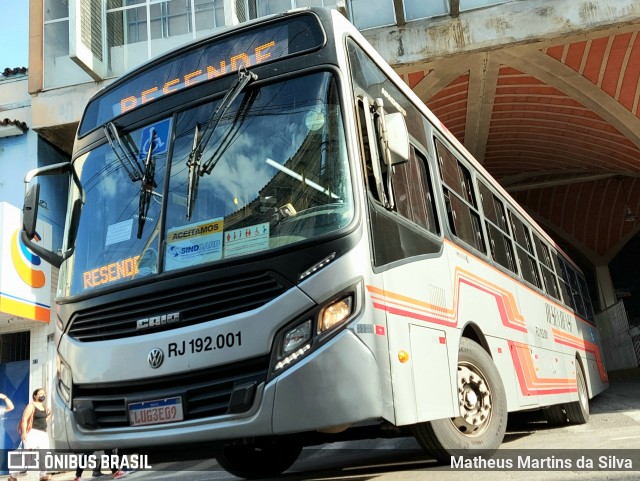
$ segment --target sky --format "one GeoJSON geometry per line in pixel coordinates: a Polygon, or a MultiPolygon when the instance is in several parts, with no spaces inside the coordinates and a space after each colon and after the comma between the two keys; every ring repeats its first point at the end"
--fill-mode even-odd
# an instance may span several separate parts
{"type": "Polygon", "coordinates": [[[0,23],[0,72],[6,68],[28,67],[28,8],[29,0],[0,0],[0,10],[2,13],[2,20],[0,23]]]}

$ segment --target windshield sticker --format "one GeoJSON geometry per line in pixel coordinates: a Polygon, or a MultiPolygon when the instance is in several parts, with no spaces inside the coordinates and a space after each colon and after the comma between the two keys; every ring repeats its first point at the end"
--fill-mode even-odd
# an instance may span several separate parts
{"type": "Polygon", "coordinates": [[[145,127],[142,132],[141,137],[139,156],[140,159],[146,159],[151,143],[152,135],[153,133],[153,147],[152,149],[153,155],[157,155],[165,153],[167,150],[169,136],[171,124],[171,118],[167,119],[145,127]]]}
{"type": "Polygon", "coordinates": [[[138,256],[128,258],[103,266],[92,269],[83,273],[83,281],[84,289],[95,287],[134,276],[138,271],[138,256]]]}
{"type": "Polygon", "coordinates": [[[133,219],[129,219],[118,223],[112,224],[108,226],[106,235],[105,246],[107,246],[121,242],[130,240],[132,231],[133,219]]]}
{"type": "Polygon", "coordinates": [[[235,256],[248,254],[268,249],[269,247],[269,223],[264,223],[224,232],[224,254],[225,258],[235,256]]]}
{"type": "Polygon", "coordinates": [[[158,255],[155,249],[149,248],[142,253],[138,261],[138,272],[136,277],[143,277],[148,275],[157,273],[158,255]]]}
{"type": "Polygon", "coordinates": [[[200,264],[221,259],[222,253],[223,218],[212,220],[180,227],[168,230],[168,235],[167,239],[168,245],[165,264],[165,270],[171,270],[200,264]]]}

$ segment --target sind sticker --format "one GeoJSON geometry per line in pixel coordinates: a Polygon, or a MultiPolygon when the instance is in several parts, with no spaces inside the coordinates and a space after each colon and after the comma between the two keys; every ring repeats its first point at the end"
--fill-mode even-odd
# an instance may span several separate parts
{"type": "Polygon", "coordinates": [[[168,230],[165,269],[172,270],[218,260],[222,258],[223,230],[223,218],[220,218],[168,230]]]}

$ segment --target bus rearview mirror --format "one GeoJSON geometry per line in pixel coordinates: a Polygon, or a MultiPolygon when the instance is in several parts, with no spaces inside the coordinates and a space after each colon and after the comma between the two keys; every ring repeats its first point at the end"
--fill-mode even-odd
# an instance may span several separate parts
{"type": "Polygon", "coordinates": [[[402,113],[398,112],[385,115],[386,139],[390,159],[385,159],[389,165],[395,165],[407,162],[409,158],[409,138],[406,123],[402,113]]]}
{"type": "Polygon", "coordinates": [[[36,233],[36,224],[38,212],[39,200],[39,195],[40,185],[36,183],[30,186],[25,196],[23,207],[23,229],[25,232],[28,239],[32,240],[36,233]]]}

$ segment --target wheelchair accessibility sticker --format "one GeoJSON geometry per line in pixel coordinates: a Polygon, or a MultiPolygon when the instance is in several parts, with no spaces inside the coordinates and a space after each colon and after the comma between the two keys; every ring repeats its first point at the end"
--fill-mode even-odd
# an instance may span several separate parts
{"type": "Polygon", "coordinates": [[[139,154],[139,159],[146,159],[151,145],[151,140],[153,137],[153,144],[152,153],[155,155],[166,153],[168,148],[169,135],[171,130],[171,118],[167,119],[145,127],[142,133],[139,154]]]}

